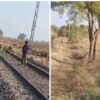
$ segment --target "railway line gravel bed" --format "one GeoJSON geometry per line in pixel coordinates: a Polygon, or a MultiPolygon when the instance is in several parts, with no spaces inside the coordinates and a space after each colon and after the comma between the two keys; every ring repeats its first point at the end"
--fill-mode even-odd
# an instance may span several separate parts
{"type": "Polygon", "coordinates": [[[41,75],[34,70],[31,69],[26,66],[26,67],[20,65],[19,62],[20,61],[18,61],[13,57],[6,53],[2,52],[0,55],[10,63],[16,70],[20,73],[31,83],[40,91],[44,94],[42,95],[46,95],[44,96],[48,98],[49,96],[48,97],[49,93],[49,79],[41,75]]]}
{"type": "Polygon", "coordinates": [[[14,99],[15,97],[15,96],[13,92],[11,90],[8,83],[4,81],[4,80],[0,75],[0,100],[16,100],[14,99]]]}
{"type": "Polygon", "coordinates": [[[29,87],[26,87],[25,83],[24,85],[23,83],[20,79],[19,81],[19,78],[14,75],[14,73],[6,66],[5,65],[1,60],[0,58],[0,100],[42,100],[40,99],[39,99],[37,95],[35,93],[31,92],[29,87]]]}

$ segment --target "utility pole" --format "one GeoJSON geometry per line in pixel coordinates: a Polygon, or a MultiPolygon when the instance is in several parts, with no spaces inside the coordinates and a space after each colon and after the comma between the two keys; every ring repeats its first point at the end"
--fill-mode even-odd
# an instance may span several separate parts
{"type": "Polygon", "coordinates": [[[34,35],[36,26],[38,15],[40,3],[40,1],[37,1],[36,4],[34,16],[32,26],[30,38],[30,41],[33,41],[34,39],[34,35]]]}
{"type": "Polygon", "coordinates": [[[70,19],[65,22],[68,23],[68,37],[70,41],[71,38],[71,23],[73,22],[72,19],[70,19]]]}
{"type": "Polygon", "coordinates": [[[71,36],[70,27],[70,19],[69,21],[69,26],[68,24],[69,28],[69,35],[68,36],[70,41],[71,36]]]}

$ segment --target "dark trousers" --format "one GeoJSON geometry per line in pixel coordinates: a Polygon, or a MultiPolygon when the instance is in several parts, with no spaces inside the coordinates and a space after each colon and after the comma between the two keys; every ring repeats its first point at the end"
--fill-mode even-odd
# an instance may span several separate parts
{"type": "Polygon", "coordinates": [[[22,53],[24,54],[22,54],[22,59],[21,63],[23,64],[27,64],[27,54],[22,53]]]}

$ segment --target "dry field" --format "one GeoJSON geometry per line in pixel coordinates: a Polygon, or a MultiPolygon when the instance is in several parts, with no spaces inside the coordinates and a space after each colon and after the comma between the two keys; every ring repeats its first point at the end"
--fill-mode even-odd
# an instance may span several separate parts
{"type": "Polygon", "coordinates": [[[51,62],[52,69],[51,67],[52,77],[52,100],[100,100],[100,33],[98,36],[97,46],[97,50],[96,59],[92,64],[88,63],[88,48],[89,44],[88,37],[87,38],[85,37],[80,38],[77,42],[68,42],[67,38],[63,37],[56,38],[56,39],[52,41],[52,55],[51,62]]]}
{"type": "MultiPolygon", "coordinates": [[[[31,59],[35,60],[35,61],[44,65],[48,67],[49,61],[47,57],[43,56],[43,54],[46,55],[48,55],[49,51],[49,47],[48,43],[42,42],[33,42],[35,43],[30,43],[31,50],[30,51],[28,57],[31,59]]],[[[9,46],[11,50],[12,48],[14,52],[21,56],[21,53],[22,49],[21,49],[24,43],[25,42],[20,40],[8,38],[0,38],[0,46],[1,44],[3,48],[9,48],[9,46]]]]}

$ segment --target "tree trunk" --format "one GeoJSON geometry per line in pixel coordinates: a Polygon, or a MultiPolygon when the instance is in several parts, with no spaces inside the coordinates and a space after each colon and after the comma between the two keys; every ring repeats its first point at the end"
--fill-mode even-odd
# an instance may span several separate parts
{"type": "Polygon", "coordinates": [[[99,28],[100,30],[100,18],[98,18],[99,28]]]}
{"type": "Polygon", "coordinates": [[[98,31],[96,28],[95,34],[94,32],[95,38],[94,46],[93,55],[93,60],[95,60],[96,56],[96,47],[98,35],[98,33],[100,30],[100,19],[98,17],[98,23],[99,27],[98,31]]]}
{"type": "Polygon", "coordinates": [[[93,53],[93,60],[95,60],[96,56],[96,46],[97,42],[98,30],[96,30],[94,34],[95,36],[94,44],[93,53]]]}
{"type": "MultiPolygon", "coordinates": [[[[95,60],[96,56],[96,48],[97,38],[98,33],[97,29],[94,33],[94,27],[95,29],[94,25],[95,21],[94,23],[95,19],[93,18],[96,18],[94,12],[94,10],[93,12],[89,6],[89,3],[86,3],[86,5],[88,9],[88,14],[87,12],[89,26],[88,30],[89,34],[89,40],[90,44],[89,45],[89,61],[93,62],[91,61],[95,60]]],[[[100,19],[99,21],[100,16],[98,19],[99,28],[100,30],[100,19]]]]}
{"type": "Polygon", "coordinates": [[[94,33],[93,29],[94,25],[94,19],[92,13],[89,12],[88,14],[89,24],[89,29],[88,27],[89,35],[89,43],[90,41],[89,48],[89,61],[92,62],[93,58],[93,52],[95,52],[94,45],[94,33]]]}

